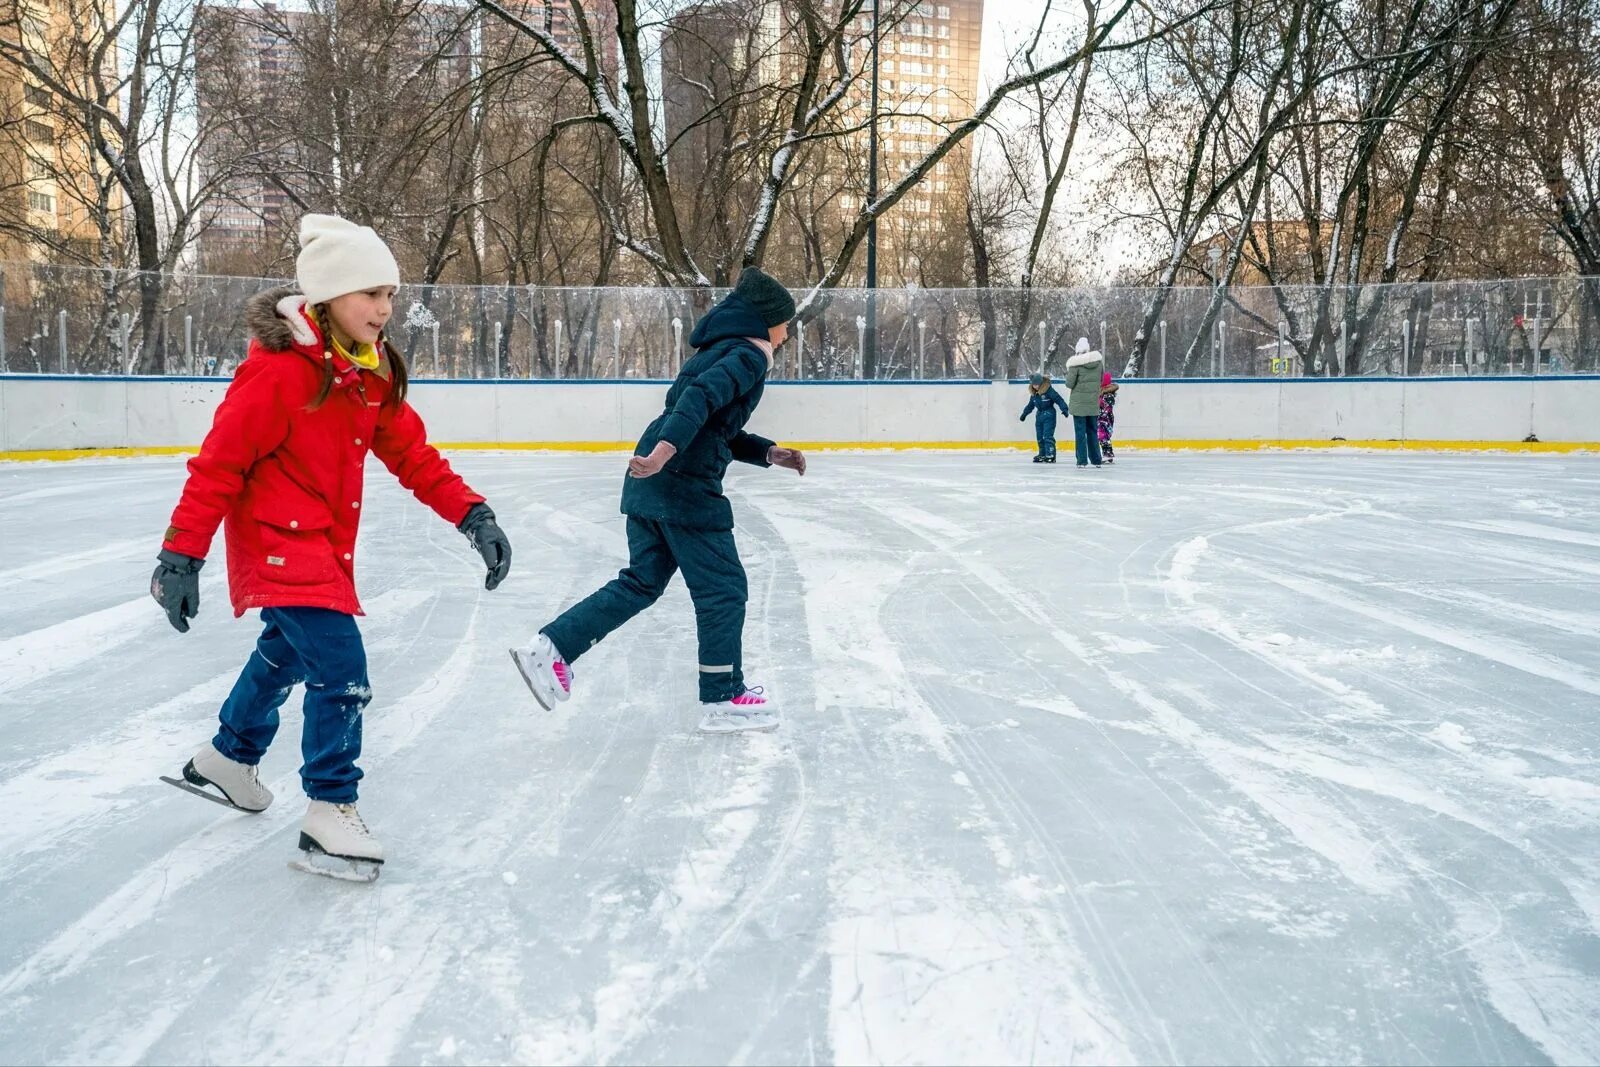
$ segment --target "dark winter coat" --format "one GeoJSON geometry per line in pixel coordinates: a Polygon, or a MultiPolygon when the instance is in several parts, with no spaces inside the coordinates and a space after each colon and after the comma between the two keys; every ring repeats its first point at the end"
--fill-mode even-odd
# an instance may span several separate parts
{"type": "Polygon", "coordinates": [[[1079,352],[1069,359],[1064,380],[1070,391],[1068,405],[1071,416],[1097,417],[1100,409],[1100,394],[1104,364],[1102,354],[1096,351],[1079,352]]]}
{"type": "Polygon", "coordinates": [[[252,334],[249,350],[217,410],[199,454],[188,463],[189,475],[163,542],[166,550],[205,559],[219,524],[224,528],[230,595],[235,614],[262,607],[318,607],[355,615],[362,614],[354,586],[354,555],[361,510],[366,455],[374,452],[407,489],[454,526],[484,497],[473,492],[428,442],[423,422],[408,403],[384,404],[391,388],[386,363],[369,372],[334,357],[335,382],[323,405],[306,411],[322,384],[322,338],[292,289],[276,289],[251,299],[244,315],[252,334]]]}
{"type": "Polygon", "coordinates": [[[762,397],[768,366],[768,355],[748,338],[766,338],[769,330],[753,305],[735,293],[711,309],[695,327],[689,343],[698,350],[684,365],[666,396],[665,409],[643,432],[634,454],[647,457],[662,440],[674,445],[678,451],[659,473],[649,478],[626,478],[620,508],[626,515],[700,529],[729,530],[733,528],[732,508],[723,493],[722,480],[732,459],[766,468],[772,441],[742,430],[762,397]]]}
{"type": "Polygon", "coordinates": [[[1022,414],[1023,420],[1033,411],[1038,411],[1036,433],[1040,439],[1053,437],[1056,424],[1056,409],[1060,410],[1062,414],[1068,414],[1068,406],[1054,387],[1050,386],[1041,394],[1032,394],[1022,414]]]}

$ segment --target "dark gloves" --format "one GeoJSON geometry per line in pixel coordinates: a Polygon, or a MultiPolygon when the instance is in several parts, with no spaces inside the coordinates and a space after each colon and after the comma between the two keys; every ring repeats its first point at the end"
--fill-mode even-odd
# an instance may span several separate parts
{"type": "Polygon", "coordinates": [[[494,514],[487,504],[481,502],[473,505],[458,527],[482,557],[488,569],[485,585],[486,590],[494,590],[508,574],[511,558],[511,547],[508,539],[497,523],[494,514]]]}
{"type": "Polygon", "coordinates": [[[1027,412],[1025,412],[1019,416],[1019,422],[1026,421],[1027,416],[1027,412]]]}
{"type": "Polygon", "coordinates": [[[151,595],[164,608],[173,627],[181,633],[186,633],[190,628],[187,620],[197,616],[199,605],[199,591],[198,574],[205,561],[168,550],[163,550],[158,554],[159,564],[151,578],[151,595]]]}

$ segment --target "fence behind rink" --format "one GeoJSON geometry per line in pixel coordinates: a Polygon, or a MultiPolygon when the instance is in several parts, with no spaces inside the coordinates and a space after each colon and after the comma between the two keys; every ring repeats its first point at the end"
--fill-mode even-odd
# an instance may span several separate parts
{"type": "MultiPolygon", "coordinates": [[[[1315,379],[1125,379],[1117,404],[1116,441],[1132,448],[1225,448],[1345,446],[1600,452],[1600,376],[1539,376],[1516,377],[1315,379]]],[[[1032,448],[1034,427],[1017,420],[1028,394],[1024,381],[778,382],[769,386],[751,428],[775,439],[808,448],[1032,448]]],[[[67,375],[0,375],[0,459],[72,459],[101,450],[174,452],[194,449],[206,434],[229,381],[222,378],[67,375]]],[[[423,379],[416,382],[410,400],[426,420],[431,440],[446,448],[530,448],[592,452],[631,448],[641,429],[659,413],[668,384],[652,379],[593,381],[423,379]]],[[[1062,422],[1057,436],[1070,445],[1071,427],[1062,422]]]]}
{"type": "MultiPolygon", "coordinates": [[[[796,291],[804,306],[792,340],[779,353],[774,377],[789,380],[975,380],[1017,377],[1039,370],[1059,374],[1080,336],[1108,355],[1108,368],[1121,376],[1147,322],[1150,326],[1139,376],[1150,378],[1290,378],[1310,376],[1411,377],[1569,374],[1600,371],[1600,279],[1550,278],[1329,287],[1127,288],[796,291]]],[[[626,380],[670,378],[687,354],[693,323],[724,290],[439,285],[402,287],[390,336],[406,351],[415,376],[424,379],[626,380]]],[[[241,310],[249,297],[279,282],[268,279],[177,275],[11,263],[0,265],[0,374],[227,376],[247,349],[241,310]]]]}

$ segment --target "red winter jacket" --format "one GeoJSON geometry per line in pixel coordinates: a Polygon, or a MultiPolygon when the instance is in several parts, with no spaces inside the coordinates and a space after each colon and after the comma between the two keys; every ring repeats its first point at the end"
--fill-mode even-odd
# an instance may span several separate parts
{"type": "Polygon", "coordinates": [[[454,525],[483,497],[473,492],[428,442],[422,420],[408,403],[384,406],[390,381],[334,357],[335,384],[321,408],[305,411],[321,386],[322,340],[292,289],[276,289],[251,299],[245,317],[253,335],[248,352],[218,409],[199,454],[188,463],[189,476],[163,543],[167,550],[204,559],[219,524],[224,527],[231,602],[237,617],[252,608],[308,606],[361,615],[353,578],[366,455],[370,449],[413,495],[454,525]]]}

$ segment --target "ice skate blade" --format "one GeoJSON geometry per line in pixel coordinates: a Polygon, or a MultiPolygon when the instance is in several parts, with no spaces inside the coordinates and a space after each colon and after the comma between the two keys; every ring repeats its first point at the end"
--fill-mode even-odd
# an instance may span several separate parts
{"type": "MultiPolygon", "coordinates": [[[[569,700],[571,696],[570,688],[562,688],[559,683],[554,681],[554,660],[547,656],[517,648],[508,650],[519,673],[537,702],[547,711],[554,711],[556,704],[569,700]],[[536,679],[549,677],[553,680],[546,685],[536,679]]],[[[569,666],[569,687],[572,678],[569,666]]]]}
{"type": "Polygon", "coordinates": [[[289,862],[291,868],[307,873],[319,875],[340,880],[365,883],[375,881],[379,875],[383,861],[379,859],[339,856],[327,853],[309,835],[301,832],[299,844],[302,854],[300,858],[289,862]]]}
{"type": "Polygon", "coordinates": [[[209,792],[202,788],[187,781],[167,776],[159,776],[159,780],[187,792],[232,810],[248,814],[260,814],[260,811],[245,808],[237,805],[221,796],[209,792]]]}
{"type": "Polygon", "coordinates": [[[509,649],[509,653],[515,666],[531,693],[542,708],[547,711],[554,711],[554,705],[547,700],[539,685],[538,686],[530,675],[528,667],[523,662],[524,658],[517,649],[509,649]]]}
{"type": "Polygon", "coordinates": [[[707,713],[702,719],[698,727],[699,732],[713,735],[752,732],[770,732],[779,729],[780,721],[775,715],[767,714],[738,718],[707,713]]]}
{"type": "Polygon", "coordinates": [[[359,883],[370,883],[376,881],[382,865],[368,861],[355,861],[320,853],[308,853],[303,857],[289,862],[289,867],[296,870],[337,880],[359,883]]]}

